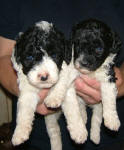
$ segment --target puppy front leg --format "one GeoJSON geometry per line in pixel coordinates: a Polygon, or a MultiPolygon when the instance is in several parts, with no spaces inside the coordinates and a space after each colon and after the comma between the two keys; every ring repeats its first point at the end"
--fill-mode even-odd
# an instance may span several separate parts
{"type": "Polygon", "coordinates": [[[58,81],[55,85],[49,92],[48,96],[45,98],[44,103],[45,103],[47,107],[55,108],[59,107],[64,100],[65,98],[66,92],[71,83],[74,81],[78,74],[78,72],[75,68],[74,70],[74,67],[72,63],[68,65],[64,62],[63,61],[62,70],[61,70],[59,75],[59,79],[58,81]]]}
{"type": "Polygon", "coordinates": [[[105,83],[105,82],[101,84],[102,101],[103,107],[103,114],[104,122],[105,126],[112,130],[118,131],[118,130],[120,126],[120,121],[117,113],[116,106],[116,105],[117,89],[115,83],[105,83]]]}
{"type": "Polygon", "coordinates": [[[91,120],[91,125],[90,134],[90,138],[95,144],[99,144],[100,140],[100,129],[102,121],[103,112],[102,111],[102,104],[100,103],[101,104],[96,104],[92,106],[91,106],[93,110],[93,112],[91,120]]]}
{"type": "Polygon", "coordinates": [[[16,127],[13,135],[12,140],[13,145],[18,145],[22,143],[28,139],[31,131],[32,129],[32,125],[34,117],[34,113],[36,109],[37,104],[39,100],[39,96],[35,93],[31,91],[32,92],[26,91],[28,92],[24,91],[20,94],[17,105],[17,114],[16,127]]]}
{"type": "Polygon", "coordinates": [[[83,121],[79,106],[79,105],[76,94],[75,90],[74,85],[70,85],[72,86],[68,89],[65,99],[62,104],[62,110],[64,114],[67,121],[67,127],[70,133],[71,138],[77,143],[83,143],[85,142],[87,138],[87,133],[88,135],[85,124],[83,121]]]}
{"type": "Polygon", "coordinates": [[[60,115],[60,112],[56,112],[56,113],[45,116],[45,121],[47,130],[49,135],[51,146],[51,150],[62,150],[62,146],[61,135],[60,128],[58,123],[58,119],[60,115]]]}
{"type": "Polygon", "coordinates": [[[64,99],[67,89],[68,85],[67,87],[68,75],[68,67],[66,63],[64,61],[62,65],[62,70],[60,71],[59,78],[58,82],[54,85],[54,86],[49,92],[48,96],[45,98],[44,103],[45,103],[47,107],[55,108],[59,107],[64,99]]]}
{"type": "Polygon", "coordinates": [[[82,118],[85,124],[87,123],[87,116],[86,105],[82,98],[79,96],[77,96],[79,104],[80,112],[81,112],[82,118]]]}

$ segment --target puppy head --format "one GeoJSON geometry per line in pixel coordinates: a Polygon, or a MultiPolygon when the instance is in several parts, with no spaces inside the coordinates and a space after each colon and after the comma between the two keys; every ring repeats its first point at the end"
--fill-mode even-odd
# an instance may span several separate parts
{"type": "Polygon", "coordinates": [[[42,21],[37,23],[25,32],[17,39],[17,43],[15,47],[14,54],[15,60],[18,66],[22,68],[23,73],[27,76],[30,83],[41,88],[44,87],[49,87],[58,81],[58,74],[62,64],[64,57],[64,53],[65,49],[64,45],[65,45],[64,41],[64,37],[62,33],[57,30],[55,26],[44,21],[42,21]]]}
{"type": "Polygon", "coordinates": [[[112,53],[113,54],[118,52],[121,48],[121,42],[117,34],[110,29],[106,24],[98,20],[93,19],[89,19],[89,20],[84,21],[74,26],[72,32],[72,44],[74,47],[74,58],[75,64],[78,69],[82,69],[86,70],[84,72],[94,71],[102,65],[107,57],[112,53]]]}

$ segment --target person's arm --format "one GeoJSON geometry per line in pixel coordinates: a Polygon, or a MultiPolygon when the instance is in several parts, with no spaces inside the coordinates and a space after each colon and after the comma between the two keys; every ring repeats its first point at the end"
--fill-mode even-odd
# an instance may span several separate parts
{"type": "MultiPolygon", "coordinates": [[[[88,76],[84,75],[83,74],[81,78],[77,78],[75,82],[76,90],[77,90],[77,94],[81,96],[85,101],[86,103],[91,104],[99,103],[101,100],[100,88],[100,84],[97,80],[89,78],[88,76]]],[[[116,83],[118,91],[118,97],[124,96],[124,63],[123,63],[120,68],[116,68],[116,67],[114,68],[117,80],[116,79],[116,83]]]]}
{"type": "Polygon", "coordinates": [[[0,37],[0,84],[11,93],[17,96],[19,92],[17,84],[17,77],[15,72],[12,67],[11,58],[11,54],[14,46],[16,42],[13,40],[7,39],[3,37],[0,37]]]}
{"type": "MultiPolygon", "coordinates": [[[[0,36],[0,84],[8,91],[12,94],[18,96],[19,92],[18,86],[17,83],[17,77],[15,72],[12,66],[11,59],[11,57],[12,51],[16,42],[13,40],[8,39],[0,36]]],[[[46,89],[42,90],[39,94],[39,95],[41,99],[41,100],[38,105],[36,111],[36,112],[40,114],[45,115],[49,113],[52,113],[53,111],[47,109],[45,105],[43,103],[44,98],[47,96],[48,91],[49,90],[46,89]]]]}

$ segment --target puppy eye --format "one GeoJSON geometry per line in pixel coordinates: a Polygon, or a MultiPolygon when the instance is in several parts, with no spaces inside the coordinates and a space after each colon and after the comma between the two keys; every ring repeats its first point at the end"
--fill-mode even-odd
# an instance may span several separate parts
{"type": "Polygon", "coordinates": [[[27,56],[26,59],[30,61],[33,61],[34,60],[33,56],[27,56]]]}
{"type": "Polygon", "coordinates": [[[103,53],[103,48],[102,47],[98,47],[95,49],[96,53],[101,54],[103,53]]]}
{"type": "Polygon", "coordinates": [[[56,54],[52,54],[54,55],[50,56],[54,59],[56,58],[56,54]]]}

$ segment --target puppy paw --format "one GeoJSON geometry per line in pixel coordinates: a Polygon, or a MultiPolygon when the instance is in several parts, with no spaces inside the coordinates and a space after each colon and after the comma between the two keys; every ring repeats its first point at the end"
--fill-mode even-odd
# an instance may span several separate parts
{"type": "Polygon", "coordinates": [[[31,129],[29,131],[28,128],[23,128],[25,127],[21,128],[17,127],[19,128],[16,128],[12,138],[12,144],[16,146],[17,145],[19,145],[23,143],[27,140],[29,139],[29,137],[31,129]]]}
{"type": "Polygon", "coordinates": [[[50,139],[51,145],[51,150],[62,150],[62,147],[61,138],[57,138],[56,136],[52,139],[53,138],[50,139]]]}
{"type": "Polygon", "coordinates": [[[47,98],[44,100],[45,105],[48,107],[52,108],[56,108],[60,107],[60,106],[62,102],[63,101],[59,98],[55,96],[51,97],[47,96],[49,97],[45,97],[47,98]]]}
{"type": "Polygon", "coordinates": [[[100,133],[95,133],[97,132],[93,133],[95,132],[91,132],[90,136],[90,140],[94,142],[95,144],[99,144],[100,142],[100,133]]]}
{"type": "Polygon", "coordinates": [[[24,140],[25,142],[28,138],[24,136],[18,136],[15,134],[12,139],[12,143],[14,146],[19,145],[23,143],[24,143],[24,140]]]}
{"type": "Polygon", "coordinates": [[[80,128],[77,126],[76,128],[69,126],[68,129],[70,133],[71,138],[77,143],[80,144],[82,143],[83,144],[87,139],[88,134],[86,128],[82,127],[84,128],[80,128]]]}
{"type": "Polygon", "coordinates": [[[105,126],[111,130],[118,131],[118,130],[120,126],[120,121],[118,117],[119,116],[112,115],[114,116],[111,115],[106,116],[108,117],[104,117],[104,122],[105,126]]]}

